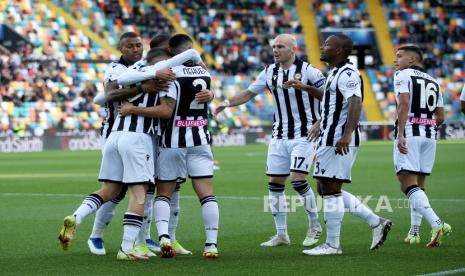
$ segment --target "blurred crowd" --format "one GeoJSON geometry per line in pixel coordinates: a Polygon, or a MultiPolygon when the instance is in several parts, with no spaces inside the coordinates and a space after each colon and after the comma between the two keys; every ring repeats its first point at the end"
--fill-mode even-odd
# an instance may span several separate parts
{"type": "MultiPolygon", "coordinates": [[[[101,46],[91,41],[82,31],[67,24],[64,18],[56,14],[44,3],[33,0],[0,1],[0,22],[10,25],[33,44],[6,54],[0,54],[0,129],[26,129],[58,127],[68,129],[78,128],[83,129],[100,127],[103,109],[92,104],[92,98],[102,87],[103,74],[108,61],[116,58],[101,46]]],[[[290,0],[235,0],[231,1],[209,0],[161,0],[160,4],[165,8],[171,18],[198,41],[219,66],[212,81],[212,88],[216,93],[215,103],[246,88],[264,65],[273,62],[271,39],[279,33],[294,33],[298,42],[298,55],[306,59],[305,45],[294,2],[290,0]]],[[[429,73],[438,78],[444,93],[447,120],[460,120],[458,97],[465,78],[465,10],[460,0],[447,1],[447,5],[439,5],[434,1],[382,0],[384,10],[390,28],[393,45],[397,46],[407,42],[418,43],[425,51],[425,63],[429,73]]],[[[61,8],[83,25],[112,45],[116,45],[121,33],[129,31],[139,32],[146,42],[158,32],[173,32],[174,28],[166,18],[152,6],[141,0],[120,1],[116,0],[53,0],[52,3],[61,8]]],[[[372,27],[365,1],[359,0],[334,1],[330,0],[312,0],[319,28],[361,28],[372,27]]],[[[228,110],[220,121],[229,126],[255,126],[272,125],[272,96],[264,93],[246,105],[228,110]]],[[[366,70],[383,114],[388,120],[394,119],[396,110],[392,83],[393,67],[380,65],[366,70]]]]}

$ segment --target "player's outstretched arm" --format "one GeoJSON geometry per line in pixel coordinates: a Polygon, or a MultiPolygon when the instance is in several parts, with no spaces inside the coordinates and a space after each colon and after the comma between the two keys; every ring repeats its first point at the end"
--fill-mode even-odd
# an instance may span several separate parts
{"type": "Polygon", "coordinates": [[[105,104],[105,93],[103,92],[98,92],[98,94],[94,97],[93,102],[93,103],[97,105],[102,106],[105,104]]]}
{"type": "Polygon", "coordinates": [[[348,112],[345,129],[343,134],[340,140],[336,144],[336,152],[343,155],[347,154],[349,151],[349,146],[352,139],[352,134],[355,129],[358,125],[362,106],[361,98],[355,95],[348,98],[349,107],[348,108],[348,112]]]}
{"type": "Polygon", "coordinates": [[[146,108],[135,106],[131,103],[127,102],[123,102],[120,107],[119,112],[120,116],[125,116],[131,114],[146,117],[150,117],[168,119],[171,117],[173,112],[176,105],[176,100],[168,97],[160,98],[160,105],[149,107],[144,107],[146,108]]]}
{"type": "Polygon", "coordinates": [[[216,116],[221,112],[227,107],[231,107],[240,105],[246,103],[257,95],[258,94],[254,93],[247,89],[247,90],[244,91],[236,95],[231,98],[224,101],[219,104],[215,110],[214,109],[213,115],[216,116]]]}
{"type": "Polygon", "coordinates": [[[197,64],[203,64],[202,60],[199,53],[193,49],[189,49],[167,60],[160,61],[155,64],[139,68],[133,67],[135,66],[129,68],[118,77],[118,83],[124,86],[133,84],[144,81],[150,79],[156,78],[162,80],[168,81],[172,81],[176,79],[175,75],[169,68],[181,65],[186,62],[190,60],[194,61],[197,64]]]}
{"type": "Polygon", "coordinates": [[[127,102],[122,103],[119,109],[119,115],[124,116],[132,114],[145,117],[149,117],[165,119],[169,119],[173,113],[173,111],[176,106],[176,100],[168,97],[160,98],[160,104],[156,106],[146,107],[140,107],[136,106],[131,103],[127,102]]]}
{"type": "Polygon", "coordinates": [[[140,93],[157,93],[168,89],[169,85],[166,83],[155,80],[148,80],[134,87],[119,88],[115,81],[111,83],[113,84],[108,83],[106,87],[106,97],[105,95],[106,102],[121,101],[135,96],[140,93]]]}

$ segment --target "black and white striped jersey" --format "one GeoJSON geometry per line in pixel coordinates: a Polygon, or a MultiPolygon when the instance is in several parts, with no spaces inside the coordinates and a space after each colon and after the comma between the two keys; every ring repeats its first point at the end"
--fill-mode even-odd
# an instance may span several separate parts
{"type": "Polygon", "coordinates": [[[289,69],[285,70],[281,69],[279,63],[268,65],[258,76],[254,83],[249,86],[248,90],[254,93],[264,93],[267,89],[273,94],[274,104],[274,120],[272,134],[272,138],[283,139],[293,139],[307,136],[307,132],[311,125],[320,118],[319,109],[320,102],[308,93],[292,88],[284,89],[283,84],[289,80],[299,80],[305,84],[319,88],[324,85],[325,79],[321,71],[315,68],[310,64],[297,58],[294,63],[289,69]]]}
{"type": "MultiPolygon", "coordinates": [[[[354,65],[347,60],[343,63],[333,68],[329,71],[324,89],[324,97],[323,95],[320,129],[320,137],[319,146],[335,146],[337,142],[343,135],[348,115],[349,104],[348,99],[353,96],[360,97],[363,102],[363,81],[359,71],[354,65]]],[[[352,140],[350,146],[359,146],[360,140],[359,126],[358,125],[352,134],[352,140]]]]}
{"type": "MultiPolygon", "coordinates": [[[[112,131],[125,131],[142,133],[151,134],[157,134],[159,122],[159,118],[146,117],[140,116],[132,114],[125,116],[118,115],[115,119],[112,131]]],[[[142,107],[151,107],[155,106],[159,104],[159,98],[167,94],[165,93],[140,93],[135,96],[127,100],[135,106],[142,107]]],[[[129,68],[139,71],[143,69],[146,65],[146,61],[143,60],[136,63],[129,68]]]]}
{"type": "MultiPolygon", "coordinates": [[[[412,66],[412,67],[397,71],[394,76],[394,90],[396,97],[396,102],[400,93],[409,93],[409,108],[408,117],[405,129],[405,137],[420,136],[428,138],[436,139],[437,129],[436,130],[435,112],[437,107],[444,107],[442,94],[438,82],[428,74],[422,71],[421,67],[412,66]]],[[[398,127],[397,121],[396,120],[395,137],[397,137],[398,127]]]]}
{"type": "Polygon", "coordinates": [[[186,64],[172,68],[177,77],[176,81],[171,84],[168,95],[177,95],[176,107],[170,120],[162,120],[161,127],[161,139],[160,143],[163,148],[183,148],[203,145],[211,143],[211,137],[208,128],[208,114],[209,112],[207,103],[198,103],[195,99],[195,94],[204,89],[210,89],[211,78],[208,71],[199,66],[186,64]]]}
{"type": "MultiPolygon", "coordinates": [[[[100,131],[102,136],[106,138],[110,135],[115,119],[117,115],[117,108],[118,102],[113,102],[111,103],[105,103],[105,117],[103,121],[102,120],[102,125],[100,131]]],[[[118,61],[112,62],[109,64],[105,72],[104,79],[104,87],[109,81],[114,81],[127,69],[128,65],[125,60],[121,57],[118,61]]]]}

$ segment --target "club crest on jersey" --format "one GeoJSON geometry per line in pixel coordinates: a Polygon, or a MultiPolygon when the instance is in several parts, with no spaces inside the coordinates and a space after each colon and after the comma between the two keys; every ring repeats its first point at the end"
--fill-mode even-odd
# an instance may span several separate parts
{"type": "Polygon", "coordinates": [[[294,76],[294,79],[300,81],[302,78],[302,74],[298,73],[297,72],[294,76]]]}

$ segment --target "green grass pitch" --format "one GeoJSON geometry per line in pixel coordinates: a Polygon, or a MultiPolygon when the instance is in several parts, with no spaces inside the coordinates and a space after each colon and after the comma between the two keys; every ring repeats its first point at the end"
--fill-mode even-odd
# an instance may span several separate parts
{"type": "MultiPolygon", "coordinates": [[[[59,246],[57,238],[64,216],[72,213],[82,201],[83,197],[100,187],[96,181],[100,160],[100,152],[69,152],[53,151],[41,153],[17,154],[0,154],[0,275],[41,275],[45,274],[60,275],[141,275],[160,273],[164,275],[197,274],[267,274],[280,275],[295,274],[370,275],[375,274],[398,275],[410,275],[465,268],[465,166],[465,142],[439,142],[437,150],[436,164],[432,175],[427,180],[427,193],[436,212],[454,228],[452,236],[445,238],[441,247],[430,249],[424,247],[429,237],[430,226],[424,220],[422,226],[422,242],[418,245],[404,245],[403,239],[409,228],[410,221],[409,210],[403,206],[405,196],[400,191],[394,172],[392,158],[392,143],[378,142],[367,142],[361,146],[353,171],[353,183],[345,185],[345,189],[356,195],[388,196],[393,212],[381,211],[381,215],[391,219],[394,225],[386,243],[377,252],[370,252],[371,230],[366,223],[346,213],[342,228],[341,241],[343,256],[312,257],[303,255],[301,245],[307,229],[307,219],[302,208],[288,215],[288,226],[292,246],[262,249],[259,245],[275,233],[272,215],[265,212],[263,195],[267,195],[267,179],[264,174],[266,153],[266,145],[253,145],[241,147],[223,147],[214,149],[215,157],[221,161],[221,170],[217,171],[214,180],[215,190],[220,208],[219,258],[214,260],[202,258],[204,234],[199,202],[194,195],[190,184],[184,184],[181,190],[181,212],[177,238],[187,248],[194,252],[194,256],[178,256],[172,259],[153,258],[148,261],[134,262],[120,262],[115,259],[122,236],[121,220],[128,201],[123,201],[114,220],[105,233],[107,256],[94,256],[89,253],[86,242],[92,226],[94,216],[88,217],[78,229],[77,237],[69,251],[63,252],[59,246]]],[[[296,195],[289,184],[286,189],[286,195],[296,195]]],[[[372,199],[368,204],[374,209],[378,201],[372,199]]],[[[311,185],[315,192],[315,181],[310,178],[311,185]]],[[[156,237],[154,224],[151,236],[156,237]]]]}

